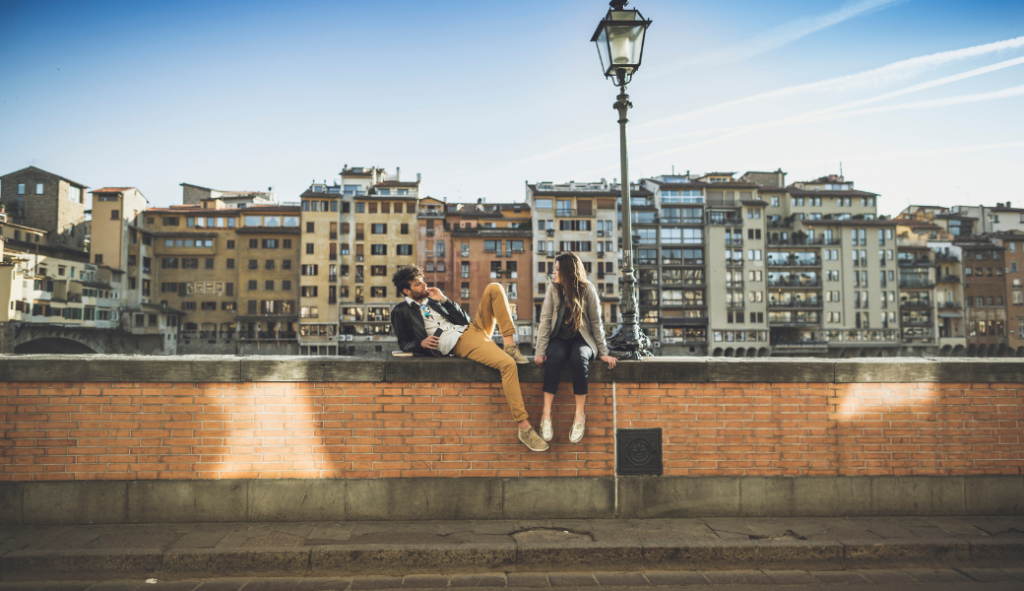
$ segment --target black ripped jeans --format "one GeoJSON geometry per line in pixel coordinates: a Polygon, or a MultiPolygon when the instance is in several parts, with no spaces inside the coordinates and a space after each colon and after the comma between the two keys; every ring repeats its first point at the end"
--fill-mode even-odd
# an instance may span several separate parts
{"type": "Polygon", "coordinates": [[[578,334],[570,340],[566,340],[557,336],[550,339],[547,349],[547,359],[544,364],[545,374],[543,392],[555,394],[559,385],[562,368],[566,360],[569,360],[572,373],[574,395],[586,395],[588,391],[589,375],[588,377],[589,365],[593,352],[582,335],[578,334]]]}

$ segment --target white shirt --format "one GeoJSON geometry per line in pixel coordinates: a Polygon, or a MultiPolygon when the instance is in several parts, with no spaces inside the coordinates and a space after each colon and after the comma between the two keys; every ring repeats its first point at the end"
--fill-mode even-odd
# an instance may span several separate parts
{"type": "MultiPolygon", "coordinates": [[[[459,339],[468,326],[462,325],[455,325],[444,318],[432,309],[429,317],[423,314],[422,305],[407,296],[406,298],[407,303],[419,311],[424,321],[426,332],[428,337],[433,335],[437,328],[441,328],[443,332],[439,339],[437,350],[443,355],[449,355],[454,348],[459,339]]],[[[425,298],[423,304],[425,305],[429,303],[429,298],[425,298]]]]}

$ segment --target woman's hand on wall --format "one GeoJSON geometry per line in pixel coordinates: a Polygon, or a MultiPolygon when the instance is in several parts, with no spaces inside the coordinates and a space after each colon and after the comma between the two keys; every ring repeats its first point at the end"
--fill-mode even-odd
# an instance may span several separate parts
{"type": "Polygon", "coordinates": [[[600,359],[608,364],[609,369],[614,369],[617,363],[617,358],[610,356],[602,356],[600,359]]]}

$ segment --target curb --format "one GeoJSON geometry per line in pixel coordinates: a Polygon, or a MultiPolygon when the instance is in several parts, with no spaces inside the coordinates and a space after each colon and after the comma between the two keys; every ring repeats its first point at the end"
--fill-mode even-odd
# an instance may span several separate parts
{"type": "Polygon", "coordinates": [[[811,541],[774,539],[718,542],[662,542],[623,544],[611,542],[546,543],[524,544],[507,543],[374,545],[330,545],[273,548],[136,550],[12,551],[0,557],[0,581],[93,580],[151,577],[166,580],[209,577],[340,576],[377,575],[518,573],[541,572],[728,570],[830,570],[896,568],[1016,567],[1024,563],[1024,539],[965,540],[928,542],[919,539],[875,541],[811,541]]]}

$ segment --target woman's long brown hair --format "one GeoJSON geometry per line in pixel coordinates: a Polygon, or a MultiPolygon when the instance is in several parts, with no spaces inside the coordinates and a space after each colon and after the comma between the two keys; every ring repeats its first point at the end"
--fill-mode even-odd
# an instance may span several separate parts
{"type": "Polygon", "coordinates": [[[565,306],[566,313],[564,322],[571,325],[574,331],[578,331],[582,321],[584,291],[588,288],[589,284],[586,278],[586,272],[580,258],[575,253],[569,252],[560,255],[556,258],[559,268],[559,280],[555,285],[565,306]]]}

